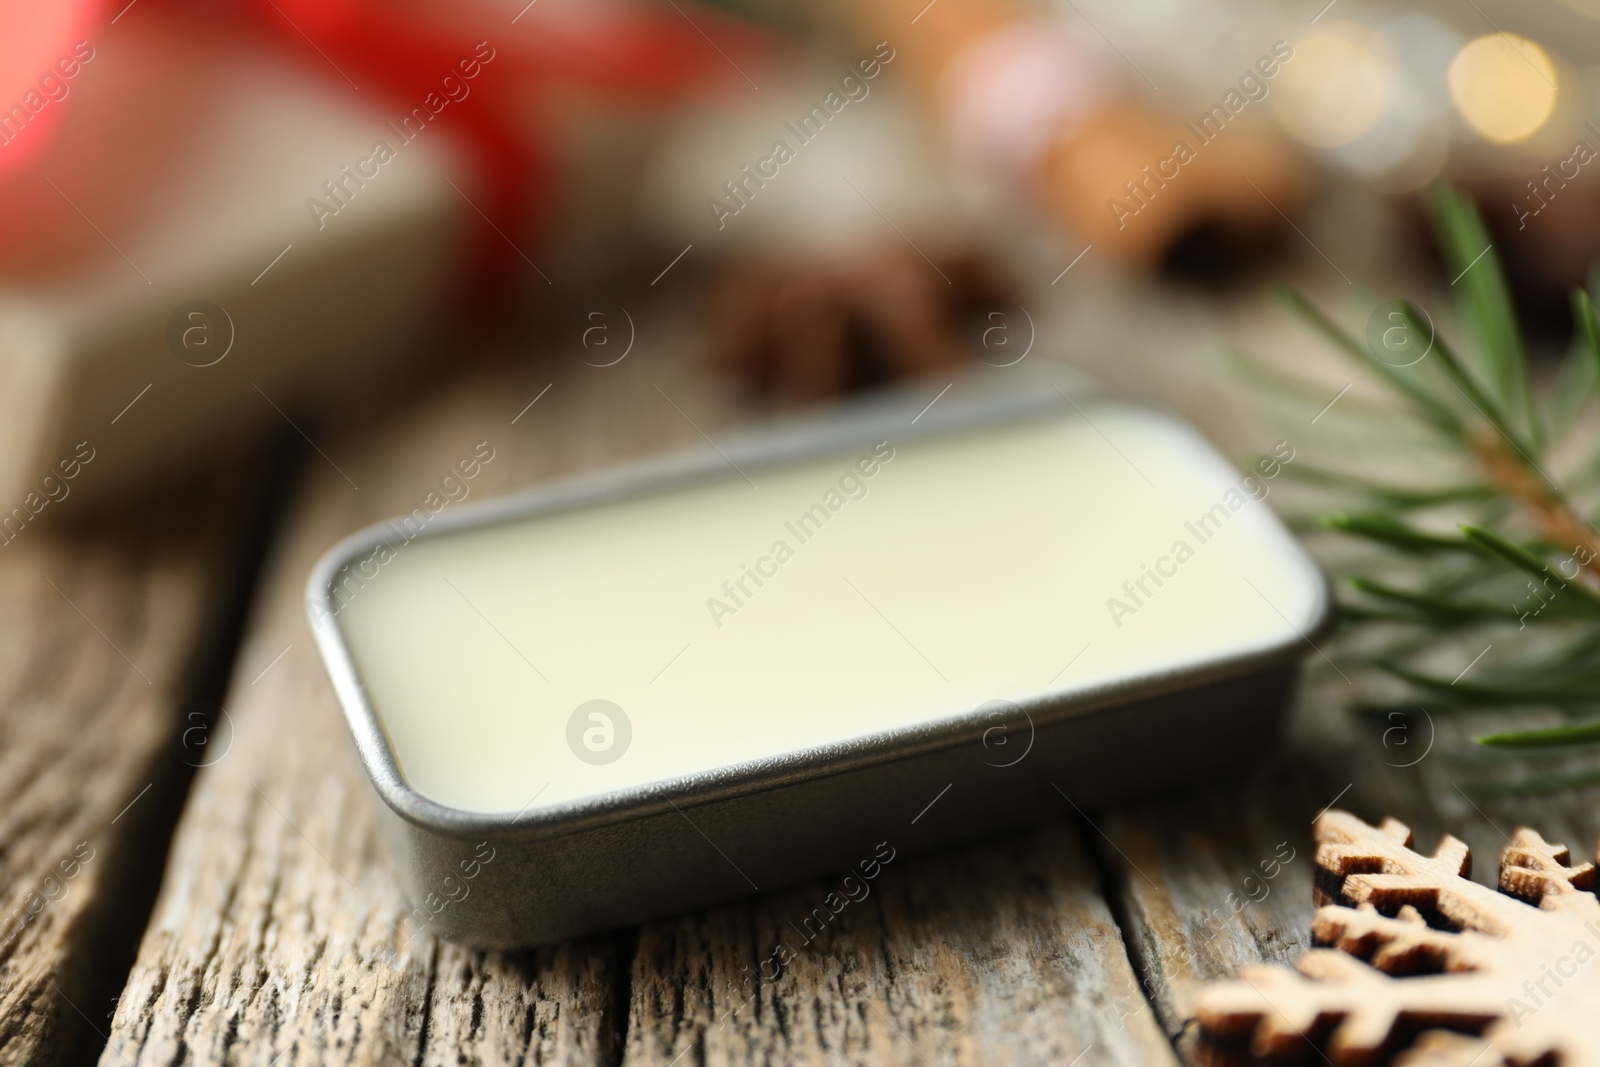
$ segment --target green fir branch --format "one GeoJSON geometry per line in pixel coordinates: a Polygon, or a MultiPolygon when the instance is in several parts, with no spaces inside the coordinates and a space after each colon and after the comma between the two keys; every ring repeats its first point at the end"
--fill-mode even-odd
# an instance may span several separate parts
{"type": "MultiPolygon", "coordinates": [[[[1552,384],[1537,388],[1500,263],[1481,219],[1465,194],[1443,187],[1429,198],[1430,214],[1459,300],[1456,315],[1470,344],[1460,347],[1445,338],[1445,326],[1409,302],[1399,302],[1398,320],[1412,338],[1427,338],[1426,354],[1412,364],[1397,367],[1300,295],[1285,292],[1283,299],[1295,316],[1386,387],[1399,403],[1398,413],[1442,448],[1438,485],[1395,485],[1368,474],[1296,463],[1294,478],[1344,503],[1316,519],[1317,527],[1368,545],[1368,561],[1342,576],[1341,628],[1399,627],[1386,655],[1371,657],[1370,665],[1406,686],[1410,697],[1362,704],[1356,710],[1372,716],[1414,711],[1420,705],[1441,711],[1556,709],[1574,721],[1555,727],[1502,730],[1477,739],[1487,749],[1533,750],[1600,745],[1600,534],[1587,511],[1600,515],[1600,445],[1576,437],[1582,414],[1600,395],[1600,316],[1587,292],[1572,294],[1575,342],[1552,384]],[[1440,677],[1420,664],[1436,637],[1467,629],[1493,636],[1499,662],[1455,677],[1440,677]],[[1535,656],[1525,649],[1550,648],[1569,635],[1554,653],[1535,656]]],[[[1296,375],[1282,372],[1257,377],[1309,401],[1315,389],[1296,375]]],[[[1600,779],[1588,773],[1524,776],[1516,788],[1543,781],[1575,786],[1600,779]]]]}

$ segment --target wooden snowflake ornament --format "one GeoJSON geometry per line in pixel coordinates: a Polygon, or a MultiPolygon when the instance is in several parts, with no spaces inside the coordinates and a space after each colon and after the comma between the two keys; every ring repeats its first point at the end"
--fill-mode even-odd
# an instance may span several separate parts
{"type": "Polygon", "coordinates": [[[1502,854],[1498,892],[1469,880],[1470,854],[1464,842],[1446,834],[1431,857],[1413,851],[1411,830],[1392,818],[1375,828],[1345,811],[1328,811],[1315,823],[1316,865],[1330,897],[1344,902],[1319,908],[1312,928],[1314,947],[1291,969],[1277,965],[1245,968],[1237,980],[1213,984],[1201,993],[1196,1014],[1203,1037],[1220,1042],[1248,1042],[1255,1057],[1304,1057],[1316,1041],[1336,1067],[1383,1062],[1402,1048],[1397,1063],[1413,1065],[1600,1067],[1600,898],[1595,897],[1595,865],[1570,866],[1569,850],[1519,828],[1502,854]]]}

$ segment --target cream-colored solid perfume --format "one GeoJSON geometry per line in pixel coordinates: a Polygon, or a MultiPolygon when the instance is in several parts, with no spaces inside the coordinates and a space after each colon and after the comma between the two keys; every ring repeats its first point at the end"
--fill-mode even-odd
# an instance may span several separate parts
{"type": "MultiPolygon", "coordinates": [[[[324,563],[312,585],[314,619],[360,701],[351,718],[371,729],[391,782],[415,809],[486,835],[571,840],[583,828],[648,820],[664,797],[686,823],[733,821],[718,848],[782,834],[785,789],[826,789],[832,751],[841,786],[885,805],[927,801],[913,786],[929,753],[968,746],[976,769],[1019,763],[983,787],[1004,792],[1030,775],[1070,772],[1045,762],[1071,730],[1075,706],[1102,731],[1118,703],[1183,717],[1184,690],[1280,670],[1302,652],[1327,611],[1322,580],[1265,502],[1295,453],[1290,442],[1269,443],[1247,472],[1230,468],[1194,431],[1170,416],[1091,394],[1067,396],[1037,381],[1029,388],[947,396],[938,415],[892,404],[681,463],[456,514],[419,534],[401,519],[360,536],[324,563]]],[[[1076,754],[1141,781],[1138,735],[1121,747],[1076,754]]],[[[1198,702],[1185,724],[1192,733],[1207,715],[1230,737],[1229,711],[1198,702]]],[[[537,843],[529,839],[529,873],[540,878],[537,843]]]]}

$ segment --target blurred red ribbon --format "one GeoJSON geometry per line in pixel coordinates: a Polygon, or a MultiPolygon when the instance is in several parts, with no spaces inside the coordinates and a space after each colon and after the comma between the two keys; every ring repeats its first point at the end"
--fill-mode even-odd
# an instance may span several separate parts
{"type": "MultiPolygon", "coordinates": [[[[556,189],[547,136],[555,92],[568,88],[636,102],[671,102],[728,81],[734,74],[731,57],[766,51],[774,46],[768,33],[713,10],[626,0],[534,0],[526,6],[481,2],[437,7],[396,0],[239,0],[239,15],[264,29],[279,46],[337,85],[392,113],[396,124],[445,92],[445,77],[461,78],[461,64],[488,53],[483,82],[450,106],[439,128],[460,145],[472,173],[473,202],[503,234],[526,235],[549,211],[556,189]]],[[[71,101],[52,99],[51,80],[63,76],[57,67],[81,39],[102,47],[115,47],[113,23],[123,17],[151,17],[150,8],[181,18],[183,4],[174,0],[134,0],[143,11],[115,0],[0,0],[0,177],[33,167],[45,155],[71,101]]],[[[490,273],[516,253],[492,232],[483,239],[481,261],[490,273]]]]}

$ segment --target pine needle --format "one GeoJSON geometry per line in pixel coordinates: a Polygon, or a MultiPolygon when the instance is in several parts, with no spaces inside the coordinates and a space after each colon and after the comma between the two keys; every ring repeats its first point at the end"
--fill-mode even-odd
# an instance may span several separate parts
{"type": "MultiPolygon", "coordinates": [[[[1415,305],[1402,301],[1396,314],[1410,336],[1428,338],[1427,353],[1410,365],[1395,366],[1299,294],[1284,293],[1284,301],[1310,328],[1390,390],[1401,405],[1394,416],[1429,436],[1450,454],[1452,477],[1438,486],[1386,484],[1367,475],[1296,465],[1298,479],[1344,499],[1344,508],[1319,517],[1317,526],[1367,544],[1376,553],[1345,576],[1341,624],[1346,628],[1397,626],[1423,640],[1397,639],[1371,665],[1410,688],[1409,698],[1362,705],[1366,715],[1428,707],[1443,711],[1556,709],[1576,720],[1557,727],[1503,730],[1476,739],[1491,749],[1551,749],[1600,745],[1600,532],[1572,496],[1600,484],[1600,457],[1593,442],[1556,472],[1552,442],[1564,438],[1588,403],[1600,395],[1600,319],[1587,292],[1573,293],[1575,345],[1557,379],[1562,393],[1541,406],[1504,275],[1479,215],[1466,195],[1446,186],[1429,198],[1433,221],[1446,263],[1457,276],[1458,316],[1471,345],[1452,345],[1436,322],[1415,305]],[[1418,663],[1433,644],[1425,638],[1471,628],[1496,642],[1498,663],[1478,669],[1470,679],[1436,676],[1418,663]],[[1553,648],[1557,651],[1532,660],[1524,648],[1553,648]]],[[[1575,787],[1591,777],[1534,775],[1523,780],[1575,787]]],[[[1268,379],[1280,388],[1305,389],[1304,383],[1281,374],[1268,379]]]]}

